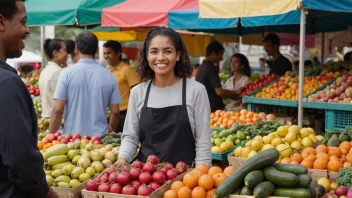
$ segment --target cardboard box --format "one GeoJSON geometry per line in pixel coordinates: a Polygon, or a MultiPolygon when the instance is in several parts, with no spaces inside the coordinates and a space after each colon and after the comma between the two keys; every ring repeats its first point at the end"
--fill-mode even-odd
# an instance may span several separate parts
{"type": "Polygon", "coordinates": [[[233,154],[229,154],[228,157],[228,161],[229,165],[234,166],[236,169],[244,163],[247,159],[245,158],[238,157],[234,157],[233,154]]]}

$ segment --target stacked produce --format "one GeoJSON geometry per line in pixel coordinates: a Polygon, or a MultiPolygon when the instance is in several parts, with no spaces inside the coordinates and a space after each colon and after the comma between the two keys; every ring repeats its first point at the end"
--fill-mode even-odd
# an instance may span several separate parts
{"type": "Polygon", "coordinates": [[[46,132],[48,130],[50,121],[48,118],[42,118],[38,120],[38,128],[40,135],[39,133],[38,137],[40,140],[44,138],[48,133],[47,134],[43,132],[46,132]],[[40,136],[42,137],[39,137],[40,136]]]}
{"type": "Polygon", "coordinates": [[[341,142],[347,141],[351,141],[352,139],[352,127],[346,127],[344,131],[343,132],[341,131],[336,130],[332,131],[331,130],[327,130],[326,136],[324,138],[320,143],[328,146],[339,146],[341,142]]]}
{"type": "Polygon", "coordinates": [[[261,76],[252,83],[252,82],[247,83],[241,95],[242,96],[250,95],[252,93],[256,90],[257,90],[262,87],[268,84],[274,80],[276,78],[272,75],[264,74],[266,75],[261,76]]]}
{"type": "Polygon", "coordinates": [[[39,116],[42,112],[42,107],[41,100],[39,99],[33,99],[33,104],[36,112],[39,116]]]}
{"type": "Polygon", "coordinates": [[[43,152],[42,153],[45,162],[44,166],[46,177],[47,182],[50,186],[64,188],[73,188],[88,180],[96,174],[94,173],[101,173],[105,167],[107,167],[111,165],[115,162],[117,154],[116,149],[114,149],[112,145],[107,145],[99,149],[94,149],[93,144],[91,143],[87,144],[84,148],[80,149],[83,146],[78,142],[71,142],[67,144],[58,144],[51,147],[43,152]]]}
{"type": "Polygon", "coordinates": [[[306,167],[299,165],[287,165],[274,163],[279,159],[280,154],[276,149],[270,148],[247,160],[232,174],[227,177],[217,188],[215,193],[215,197],[225,197],[232,193],[235,194],[253,196],[259,198],[264,198],[272,195],[280,197],[300,197],[305,198],[316,197],[317,193],[319,197],[325,193],[315,190],[319,189],[319,185],[315,183],[312,183],[312,179],[308,174],[308,170],[306,167]]]}
{"type": "MultiPolygon", "coordinates": [[[[287,72],[284,76],[280,78],[280,80],[263,89],[261,92],[257,93],[255,97],[260,98],[280,99],[287,100],[298,100],[298,74],[293,72],[287,72]]],[[[338,72],[334,73],[332,72],[328,72],[325,70],[320,74],[315,75],[314,72],[305,74],[309,75],[304,78],[304,97],[311,93],[315,91],[331,80],[335,77],[339,76],[341,74],[338,72]]]]}
{"type": "Polygon", "coordinates": [[[352,168],[343,168],[342,167],[336,176],[336,184],[335,182],[331,182],[328,178],[319,178],[317,182],[319,184],[325,188],[325,190],[326,194],[322,197],[325,198],[348,198],[352,197],[352,183],[351,179],[352,175],[352,168]]]}
{"type": "Polygon", "coordinates": [[[223,171],[219,166],[213,166],[210,168],[203,164],[198,164],[195,169],[184,175],[183,179],[180,181],[176,181],[171,184],[171,189],[165,192],[163,198],[186,197],[213,197],[217,187],[229,176],[235,172],[235,167],[231,166],[226,167],[223,171]]]}
{"type": "Polygon", "coordinates": [[[31,78],[27,79],[24,79],[24,82],[29,92],[32,97],[39,96],[40,96],[40,92],[38,87],[39,74],[34,74],[31,78]]]}
{"type": "Polygon", "coordinates": [[[323,90],[316,93],[308,97],[308,101],[317,101],[321,102],[338,103],[352,104],[352,71],[350,71],[342,76],[342,77],[337,78],[332,84],[328,86],[323,90]]]}
{"type": "Polygon", "coordinates": [[[87,182],[86,190],[91,191],[105,192],[121,194],[147,196],[162,186],[166,182],[175,178],[179,175],[188,171],[187,165],[183,162],[178,162],[175,167],[170,163],[160,163],[159,159],[155,155],[151,155],[147,157],[147,162],[144,164],[138,160],[133,162],[130,166],[124,165],[115,165],[111,166],[105,171],[94,179],[87,182]]]}
{"type": "Polygon", "coordinates": [[[114,147],[119,146],[120,146],[121,142],[121,132],[119,133],[113,132],[110,134],[106,134],[101,137],[101,140],[103,144],[112,144],[114,147]]]}

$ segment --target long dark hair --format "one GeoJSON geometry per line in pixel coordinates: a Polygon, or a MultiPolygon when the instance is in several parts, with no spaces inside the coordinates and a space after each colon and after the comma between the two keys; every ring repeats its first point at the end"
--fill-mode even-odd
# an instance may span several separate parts
{"type": "Polygon", "coordinates": [[[179,60],[176,63],[174,70],[176,76],[181,77],[190,77],[192,73],[192,67],[191,62],[184,43],[179,34],[175,31],[169,28],[163,27],[159,27],[151,29],[147,32],[140,54],[139,62],[137,66],[137,71],[140,75],[143,82],[150,80],[155,78],[155,72],[150,68],[149,63],[147,59],[147,55],[150,42],[155,36],[166,36],[172,41],[177,52],[181,52],[179,60]]]}
{"type": "Polygon", "coordinates": [[[231,59],[235,57],[239,59],[240,61],[241,66],[241,70],[242,74],[246,75],[246,76],[250,77],[251,73],[251,69],[249,63],[249,62],[245,55],[238,53],[234,54],[231,58],[231,59]]]}

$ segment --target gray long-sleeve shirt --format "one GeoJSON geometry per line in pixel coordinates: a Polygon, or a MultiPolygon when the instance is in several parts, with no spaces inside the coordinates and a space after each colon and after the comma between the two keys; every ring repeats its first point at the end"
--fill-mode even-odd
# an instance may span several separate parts
{"type": "MultiPolygon", "coordinates": [[[[210,106],[209,101],[205,87],[201,84],[191,79],[187,79],[186,96],[186,102],[188,115],[194,138],[195,138],[196,152],[196,156],[195,160],[196,164],[202,163],[211,166],[211,136],[209,123],[210,117],[210,106]]],[[[131,162],[138,147],[139,141],[139,121],[142,107],[143,107],[148,85],[151,81],[147,81],[136,86],[132,89],[129,101],[128,109],[124,126],[122,137],[122,143],[120,148],[119,157],[124,157],[131,162]]],[[[166,88],[159,88],[152,85],[151,86],[147,107],[160,108],[182,104],[182,79],[178,83],[166,88]]]]}

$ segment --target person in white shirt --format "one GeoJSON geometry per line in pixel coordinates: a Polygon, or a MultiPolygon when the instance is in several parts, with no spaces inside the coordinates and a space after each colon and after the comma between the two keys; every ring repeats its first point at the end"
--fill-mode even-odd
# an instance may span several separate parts
{"type": "MultiPolygon", "coordinates": [[[[243,54],[237,53],[232,56],[231,61],[231,70],[234,74],[227,80],[226,81],[223,86],[223,89],[233,90],[242,92],[242,90],[248,82],[250,82],[251,69],[250,68],[248,59],[243,54]]],[[[236,100],[230,99],[230,102],[224,107],[228,110],[239,110],[243,108],[242,104],[241,99],[236,100]]]]}
{"type": "Polygon", "coordinates": [[[42,117],[49,118],[51,114],[54,103],[53,95],[54,95],[57,83],[60,73],[63,69],[60,65],[65,65],[67,60],[67,55],[66,46],[64,41],[59,39],[46,39],[44,46],[44,51],[47,58],[49,60],[47,65],[40,75],[39,80],[39,87],[41,95],[42,109],[42,117]]]}

